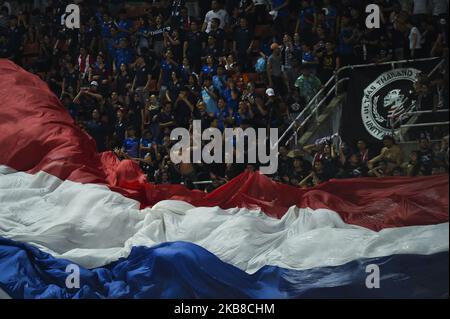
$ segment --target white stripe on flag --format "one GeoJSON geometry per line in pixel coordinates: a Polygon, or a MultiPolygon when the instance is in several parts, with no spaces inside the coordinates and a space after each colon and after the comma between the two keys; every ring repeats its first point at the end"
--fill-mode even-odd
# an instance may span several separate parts
{"type": "Polygon", "coordinates": [[[13,299],[7,294],[6,294],[0,287],[0,300],[3,299],[13,299]]]}
{"type": "Polygon", "coordinates": [[[111,190],[104,186],[63,181],[43,172],[33,175],[0,168],[0,236],[33,244],[56,257],[68,259],[88,268],[103,266],[129,254],[133,246],[152,246],[160,243],[176,241],[192,242],[205,248],[223,260],[250,273],[254,273],[264,266],[269,265],[293,269],[304,269],[326,266],[337,266],[356,259],[387,256],[395,254],[431,254],[449,250],[449,224],[393,228],[377,232],[358,226],[346,224],[337,213],[326,209],[315,210],[292,207],[281,220],[271,218],[259,211],[238,208],[226,210],[215,207],[195,207],[182,201],[163,201],[151,208],[139,210],[139,203],[111,190]]]}

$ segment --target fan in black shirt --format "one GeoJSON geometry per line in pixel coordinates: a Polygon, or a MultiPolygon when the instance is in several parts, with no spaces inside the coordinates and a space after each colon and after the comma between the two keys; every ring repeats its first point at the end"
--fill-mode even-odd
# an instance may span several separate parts
{"type": "Polygon", "coordinates": [[[128,89],[132,87],[131,86],[133,81],[133,77],[128,70],[127,65],[123,63],[120,65],[120,69],[115,78],[116,80],[116,90],[119,95],[123,97],[127,95],[128,89]]]}
{"type": "Polygon", "coordinates": [[[151,71],[145,60],[144,56],[139,56],[136,61],[135,75],[132,86],[132,90],[135,90],[139,95],[141,103],[145,104],[149,96],[149,92],[150,84],[152,76],[151,75],[151,71]]]}
{"type": "MultiPolygon", "coordinates": [[[[284,176],[288,177],[291,171],[293,159],[287,156],[288,152],[287,148],[285,146],[281,146],[279,147],[278,166],[278,173],[279,177],[283,178],[284,176]]],[[[288,178],[284,181],[288,182],[288,178]]]]}
{"type": "Polygon", "coordinates": [[[23,28],[18,26],[18,20],[16,16],[10,16],[10,27],[7,32],[8,32],[8,45],[14,58],[14,60],[17,64],[20,61],[21,55],[23,48],[23,35],[24,33],[23,28]]]}
{"type": "Polygon", "coordinates": [[[333,43],[328,40],[325,44],[325,50],[321,53],[320,60],[320,66],[319,77],[322,83],[326,83],[331,77],[336,69],[338,69],[340,65],[339,57],[335,51],[335,47],[333,43]]]}
{"type": "Polygon", "coordinates": [[[326,172],[324,169],[324,165],[322,161],[320,160],[314,162],[314,167],[311,173],[304,178],[299,184],[300,187],[305,188],[310,187],[314,187],[324,182],[329,181],[330,177],[326,172]]]}
{"type": "Polygon", "coordinates": [[[192,113],[193,119],[200,120],[201,120],[201,126],[204,127],[210,127],[211,125],[212,119],[208,113],[206,111],[206,107],[205,103],[201,100],[196,106],[194,109],[192,113]]]}
{"type": "Polygon", "coordinates": [[[353,178],[364,177],[368,176],[368,170],[367,166],[362,163],[359,154],[355,153],[353,154],[352,154],[344,164],[337,177],[342,178],[353,178]]]}
{"type": "Polygon", "coordinates": [[[247,60],[251,50],[253,43],[253,34],[248,27],[246,18],[241,18],[239,23],[240,25],[235,31],[233,37],[234,42],[233,43],[233,49],[236,54],[237,58],[239,64],[243,66],[244,70],[246,70],[248,66],[247,60]]]}
{"type": "Polygon", "coordinates": [[[125,140],[125,136],[126,128],[128,127],[128,123],[125,114],[125,110],[121,108],[122,109],[117,110],[116,117],[117,115],[115,124],[114,133],[115,136],[118,140],[119,145],[122,145],[124,140],[125,140]]]}
{"type": "Polygon", "coordinates": [[[214,37],[216,40],[216,44],[217,50],[221,53],[223,53],[225,40],[225,32],[223,29],[219,28],[220,24],[220,19],[216,18],[213,18],[211,22],[211,30],[209,33],[209,35],[214,37]]]}
{"type": "Polygon", "coordinates": [[[172,104],[169,102],[164,105],[163,110],[162,112],[155,116],[154,121],[158,125],[157,130],[160,131],[156,134],[159,141],[161,141],[162,140],[164,136],[164,132],[172,127],[176,124],[175,119],[172,112],[172,104]]]}
{"type": "Polygon", "coordinates": [[[180,13],[178,17],[172,19],[172,26],[175,28],[179,29],[180,33],[180,38],[183,39],[189,30],[190,26],[190,23],[193,18],[189,17],[188,10],[185,6],[180,9],[180,13]]]}
{"type": "Polygon", "coordinates": [[[100,114],[98,110],[94,109],[92,113],[92,118],[86,124],[86,129],[88,133],[92,136],[96,143],[98,153],[106,150],[105,148],[106,136],[106,131],[103,124],[100,119],[100,114]]]}
{"type": "Polygon", "coordinates": [[[195,21],[191,21],[191,31],[187,35],[184,43],[183,50],[183,56],[188,58],[194,71],[199,72],[201,65],[201,55],[202,51],[205,47],[205,35],[203,31],[198,30],[198,23],[195,21]]]}
{"type": "Polygon", "coordinates": [[[252,112],[254,115],[254,121],[253,121],[256,127],[261,128],[267,128],[269,121],[269,113],[270,109],[268,108],[264,102],[264,101],[261,96],[257,95],[254,100],[254,102],[251,106],[252,110],[252,112]]]}
{"type": "Polygon", "coordinates": [[[134,87],[137,88],[143,88],[147,86],[151,79],[151,71],[149,67],[147,65],[145,59],[141,56],[142,57],[138,57],[135,72],[134,87]]]}
{"type": "Polygon", "coordinates": [[[168,31],[163,33],[164,37],[164,45],[166,49],[170,49],[172,51],[174,59],[177,63],[181,63],[183,55],[181,36],[178,30],[174,28],[169,35],[168,31]]]}
{"type": "Polygon", "coordinates": [[[12,57],[12,53],[8,44],[7,39],[5,35],[0,33],[0,58],[10,58],[12,57]]]}
{"type": "Polygon", "coordinates": [[[430,146],[430,144],[427,138],[421,138],[419,142],[419,148],[418,153],[419,161],[421,164],[421,171],[422,175],[428,176],[432,174],[433,163],[434,159],[434,154],[430,146]]]}
{"type": "Polygon", "coordinates": [[[84,117],[89,117],[94,109],[99,109],[100,105],[104,103],[104,99],[101,94],[98,93],[98,84],[96,81],[92,81],[90,87],[81,88],[80,92],[77,95],[74,99],[74,103],[80,106],[80,114],[86,116],[84,117]]]}
{"type": "Polygon", "coordinates": [[[304,160],[302,156],[298,156],[293,159],[291,170],[288,174],[289,175],[291,180],[291,184],[297,184],[301,181],[305,179],[310,173],[311,171],[311,167],[310,163],[304,160]],[[293,183],[292,180],[293,179],[298,182],[297,183],[293,183]]]}
{"type": "Polygon", "coordinates": [[[204,51],[203,50],[202,58],[206,60],[207,57],[210,56],[218,60],[222,53],[219,50],[216,43],[216,39],[212,36],[210,35],[208,36],[207,45],[204,51]]]}
{"type": "Polygon", "coordinates": [[[80,76],[78,71],[75,67],[73,62],[71,61],[67,61],[66,64],[66,70],[64,71],[63,78],[63,86],[62,84],[63,93],[66,92],[73,94],[77,93],[79,89],[80,81],[80,76]]]}
{"type": "Polygon", "coordinates": [[[188,129],[191,121],[192,115],[192,111],[194,110],[194,106],[192,102],[189,98],[189,94],[187,88],[182,88],[179,92],[174,104],[175,110],[174,114],[176,123],[178,127],[183,127],[188,129]]]}
{"type": "Polygon", "coordinates": [[[380,63],[390,61],[393,59],[394,53],[392,43],[389,38],[383,35],[380,38],[380,42],[375,51],[375,55],[374,59],[376,63],[380,63]]]}
{"type": "Polygon", "coordinates": [[[168,89],[166,92],[166,97],[168,101],[174,103],[177,99],[179,94],[184,87],[183,83],[181,82],[180,78],[177,73],[178,72],[172,71],[171,74],[171,79],[169,83],[168,89]]]}

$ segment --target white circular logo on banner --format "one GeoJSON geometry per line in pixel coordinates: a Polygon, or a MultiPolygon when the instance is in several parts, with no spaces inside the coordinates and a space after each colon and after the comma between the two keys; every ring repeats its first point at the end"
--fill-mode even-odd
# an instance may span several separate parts
{"type": "MultiPolygon", "coordinates": [[[[362,100],[361,114],[363,123],[367,131],[374,137],[380,140],[386,135],[392,135],[393,131],[392,122],[396,120],[405,113],[414,109],[416,105],[415,101],[408,98],[409,92],[418,75],[421,71],[414,68],[402,68],[388,71],[382,74],[374,81],[365,88],[362,100]]],[[[408,118],[403,116],[403,119],[408,118]]]]}

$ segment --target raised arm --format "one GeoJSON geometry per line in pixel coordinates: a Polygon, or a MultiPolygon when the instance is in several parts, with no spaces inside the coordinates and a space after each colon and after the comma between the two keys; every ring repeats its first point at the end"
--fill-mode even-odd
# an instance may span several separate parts
{"type": "Polygon", "coordinates": [[[345,165],[346,163],[346,157],[344,153],[344,148],[345,148],[344,144],[341,144],[339,148],[339,158],[342,165],[345,165]]]}
{"type": "Polygon", "coordinates": [[[317,146],[316,144],[308,144],[310,145],[306,145],[303,147],[303,151],[304,151],[309,154],[312,154],[315,150],[316,152],[317,146]]]}
{"type": "Polygon", "coordinates": [[[379,155],[378,155],[372,159],[368,161],[368,164],[369,168],[373,168],[374,164],[375,164],[384,159],[385,158],[385,154],[388,149],[385,147],[384,147],[379,155]]]}
{"type": "Polygon", "coordinates": [[[73,101],[73,103],[78,104],[80,104],[80,99],[83,93],[83,91],[79,91],[79,92],[75,97],[73,101]]]}
{"type": "Polygon", "coordinates": [[[313,172],[311,172],[308,176],[303,179],[298,185],[303,188],[305,188],[307,185],[310,179],[313,178],[313,172]]]}

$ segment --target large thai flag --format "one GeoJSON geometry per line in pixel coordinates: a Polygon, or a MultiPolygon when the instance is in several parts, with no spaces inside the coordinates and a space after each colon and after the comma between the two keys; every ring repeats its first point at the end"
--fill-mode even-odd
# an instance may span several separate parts
{"type": "Polygon", "coordinates": [[[338,297],[419,298],[448,297],[448,255],[449,239],[448,210],[448,176],[343,180],[334,180],[307,191],[276,183],[257,173],[245,173],[210,194],[188,190],[180,185],[168,186],[148,184],[136,164],[129,161],[119,162],[112,153],[96,153],[93,140],[75,126],[69,115],[41,80],[7,61],[0,59],[0,296],[16,298],[297,298],[301,297],[328,298],[338,297]],[[68,271],[74,264],[80,268],[80,288],[66,286],[68,271]],[[379,287],[367,286],[371,265],[379,267],[379,287]]]}

